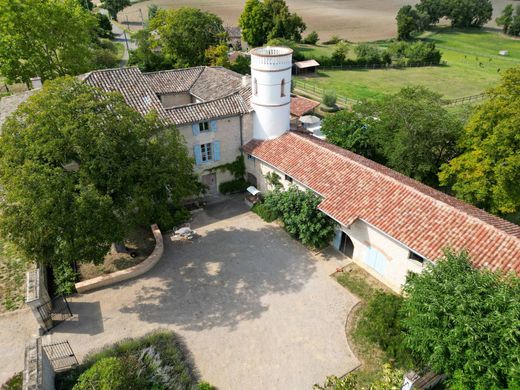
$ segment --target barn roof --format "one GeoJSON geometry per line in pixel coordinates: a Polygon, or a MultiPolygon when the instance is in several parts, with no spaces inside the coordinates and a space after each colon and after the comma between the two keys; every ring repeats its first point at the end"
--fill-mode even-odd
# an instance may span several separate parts
{"type": "Polygon", "coordinates": [[[355,220],[360,219],[384,232],[419,254],[433,261],[441,256],[443,248],[467,249],[475,266],[494,269],[513,270],[520,274],[520,227],[436,190],[361,156],[306,134],[295,132],[288,132],[276,139],[264,141],[252,140],[244,146],[244,151],[278,169],[324,197],[318,208],[345,226],[351,225],[355,220]]]}
{"type": "Polygon", "coordinates": [[[299,96],[292,96],[290,104],[290,114],[299,117],[304,115],[320,105],[320,103],[316,101],[299,96]]]}
{"type": "Polygon", "coordinates": [[[320,65],[316,60],[312,59],[308,60],[296,62],[294,64],[297,68],[301,69],[319,66],[320,65]]]}

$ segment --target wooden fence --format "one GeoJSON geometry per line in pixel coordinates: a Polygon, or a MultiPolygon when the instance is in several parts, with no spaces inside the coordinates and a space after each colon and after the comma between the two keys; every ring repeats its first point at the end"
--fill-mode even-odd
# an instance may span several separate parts
{"type": "Polygon", "coordinates": [[[373,64],[356,64],[348,65],[350,64],[340,65],[330,65],[320,66],[318,70],[351,70],[374,69],[398,69],[412,67],[423,67],[440,66],[447,65],[447,61],[443,61],[440,63],[420,63],[400,64],[396,63],[386,64],[379,64],[381,63],[373,64]]]}
{"type": "Polygon", "coordinates": [[[449,100],[445,100],[443,104],[446,106],[457,105],[461,105],[477,101],[483,100],[487,98],[487,93],[483,93],[481,94],[474,95],[453,99],[449,100]]]}

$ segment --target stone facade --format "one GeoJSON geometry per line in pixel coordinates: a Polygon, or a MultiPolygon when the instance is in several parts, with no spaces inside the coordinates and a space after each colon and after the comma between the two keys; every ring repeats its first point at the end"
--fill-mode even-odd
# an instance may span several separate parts
{"type": "Polygon", "coordinates": [[[42,340],[39,336],[30,340],[26,347],[25,354],[25,365],[23,373],[23,390],[54,390],[55,388],[54,382],[55,374],[50,361],[42,345],[42,340]]]}

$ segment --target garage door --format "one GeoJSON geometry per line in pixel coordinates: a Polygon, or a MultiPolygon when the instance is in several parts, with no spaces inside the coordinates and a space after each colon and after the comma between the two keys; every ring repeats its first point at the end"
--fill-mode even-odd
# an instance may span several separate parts
{"type": "Polygon", "coordinates": [[[388,265],[388,259],[380,252],[373,248],[369,247],[365,256],[364,260],[365,264],[366,264],[372,268],[381,275],[384,275],[388,265]]]}

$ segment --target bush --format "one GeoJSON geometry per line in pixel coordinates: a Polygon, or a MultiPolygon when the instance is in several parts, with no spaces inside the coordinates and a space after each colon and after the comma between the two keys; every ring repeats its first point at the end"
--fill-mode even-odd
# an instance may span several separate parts
{"type": "Polygon", "coordinates": [[[319,40],[319,36],[317,32],[316,31],[312,31],[304,38],[303,43],[312,45],[316,45],[319,40]]]}
{"type": "Polygon", "coordinates": [[[221,183],[219,186],[219,191],[223,194],[228,194],[244,192],[250,184],[244,179],[240,178],[241,179],[237,179],[226,182],[221,183]]]}
{"type": "Polygon", "coordinates": [[[322,248],[329,244],[334,234],[335,222],[317,208],[322,199],[310,191],[301,191],[297,188],[293,186],[286,191],[274,191],[267,194],[265,198],[264,204],[267,209],[283,221],[285,230],[295,238],[299,240],[305,245],[315,248],[322,248]]]}
{"type": "Polygon", "coordinates": [[[355,52],[357,56],[357,62],[360,64],[378,64],[382,63],[381,50],[376,46],[371,44],[363,43],[355,47],[355,52]]]}
{"type": "Polygon", "coordinates": [[[255,203],[251,209],[251,210],[259,216],[265,221],[270,223],[277,219],[277,215],[275,211],[274,211],[263,203],[255,203]]]}
{"type": "Polygon", "coordinates": [[[328,90],[327,92],[326,90],[322,98],[322,104],[328,107],[335,107],[337,99],[336,94],[336,92],[332,90],[328,90]]]}
{"type": "Polygon", "coordinates": [[[104,390],[115,390],[138,389],[145,388],[146,384],[146,380],[139,376],[139,368],[137,360],[124,359],[113,357],[107,357],[99,360],[95,363],[79,377],[77,383],[74,385],[73,390],[89,390],[93,389],[104,390]]]}
{"type": "Polygon", "coordinates": [[[53,277],[55,286],[55,291],[56,295],[61,295],[59,294],[67,295],[71,294],[75,292],[75,283],[77,278],[77,274],[72,267],[72,265],[65,262],[57,265],[53,265],[52,270],[53,277]]]}
{"type": "Polygon", "coordinates": [[[401,366],[407,366],[411,363],[409,351],[404,347],[403,330],[400,323],[400,311],[403,301],[403,297],[378,291],[368,302],[366,307],[363,311],[356,332],[371,341],[379,345],[389,358],[393,359],[401,366]]]}
{"type": "Polygon", "coordinates": [[[324,44],[328,45],[335,44],[339,43],[341,40],[337,35],[333,35],[330,39],[324,42],[324,44]]]}
{"type": "Polygon", "coordinates": [[[1,390],[22,390],[23,382],[23,374],[24,373],[20,372],[16,374],[15,374],[2,385],[1,390]]]}
{"type": "Polygon", "coordinates": [[[332,51],[331,60],[332,62],[337,65],[341,65],[345,63],[346,57],[348,53],[349,49],[348,45],[345,42],[341,41],[336,46],[333,52],[332,51]]]}

